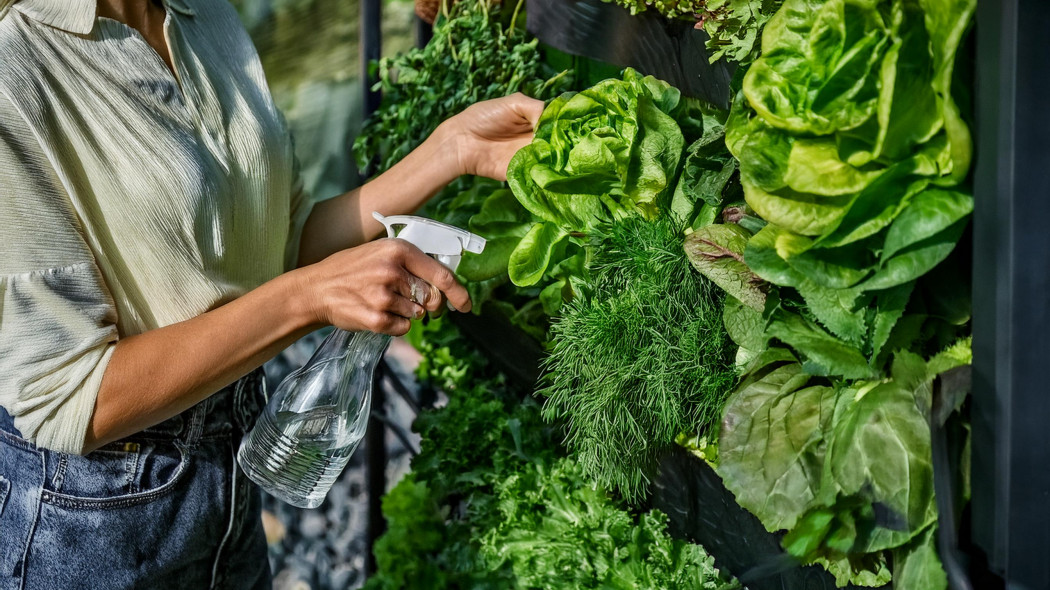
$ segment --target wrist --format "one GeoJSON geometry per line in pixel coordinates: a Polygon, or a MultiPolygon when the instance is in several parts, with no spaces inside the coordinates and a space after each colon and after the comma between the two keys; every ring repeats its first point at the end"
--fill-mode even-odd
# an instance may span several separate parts
{"type": "Polygon", "coordinates": [[[431,136],[438,154],[443,158],[445,169],[453,172],[449,181],[467,174],[473,174],[476,167],[474,163],[474,157],[468,142],[469,137],[462,127],[459,116],[454,116],[442,122],[435,130],[431,136]]]}
{"type": "Polygon", "coordinates": [[[316,329],[326,324],[325,315],[319,303],[320,299],[317,295],[313,275],[315,265],[309,265],[285,273],[274,279],[274,285],[278,288],[280,300],[284,308],[285,316],[289,320],[294,331],[316,329]]]}

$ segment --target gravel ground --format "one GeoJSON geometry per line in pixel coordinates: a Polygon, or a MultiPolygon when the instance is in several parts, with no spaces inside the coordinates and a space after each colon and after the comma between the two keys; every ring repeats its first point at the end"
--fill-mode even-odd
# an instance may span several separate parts
{"type": "MultiPolygon", "coordinates": [[[[361,444],[346,469],[333,486],[323,504],[315,509],[299,509],[264,494],[264,522],[269,542],[271,568],[274,574],[274,590],[341,590],[360,587],[364,582],[364,566],[368,550],[366,538],[367,518],[367,490],[365,482],[365,445],[361,444]]],[[[272,392],[283,377],[306,362],[323,338],[324,333],[314,333],[302,339],[266,366],[268,390],[272,392]]],[[[418,386],[412,372],[418,363],[418,353],[404,341],[395,339],[385,355],[385,360],[413,394],[418,393],[418,386]]],[[[388,456],[387,473],[387,490],[394,486],[408,470],[412,452],[387,428],[385,437],[388,456]]],[[[419,437],[409,429],[415,414],[406,402],[388,388],[386,414],[391,421],[402,426],[413,449],[418,449],[419,437]]]]}

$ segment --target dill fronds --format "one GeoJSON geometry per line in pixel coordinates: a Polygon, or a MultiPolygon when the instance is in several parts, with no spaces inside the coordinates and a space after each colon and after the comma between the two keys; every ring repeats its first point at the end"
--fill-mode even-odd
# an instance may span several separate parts
{"type": "Polygon", "coordinates": [[[591,273],[594,288],[589,297],[576,298],[552,324],[552,343],[540,392],[547,397],[543,416],[566,423],[566,444],[574,451],[586,473],[633,502],[643,498],[659,458],[681,431],[702,431],[719,421],[722,406],[734,382],[731,345],[722,322],[722,292],[693,269],[683,251],[681,230],[669,216],[650,222],[635,217],[607,227],[597,239],[591,273]]]}

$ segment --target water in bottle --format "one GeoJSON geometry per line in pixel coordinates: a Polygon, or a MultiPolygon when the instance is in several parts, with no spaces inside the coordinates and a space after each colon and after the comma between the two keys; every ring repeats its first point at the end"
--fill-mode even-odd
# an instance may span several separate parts
{"type": "Polygon", "coordinates": [[[325,341],[304,368],[288,376],[280,385],[240,448],[237,461],[250,478],[276,497],[295,506],[310,508],[319,506],[364,436],[370,411],[371,390],[375,367],[390,342],[389,336],[368,332],[350,332],[335,330],[325,341]]]}

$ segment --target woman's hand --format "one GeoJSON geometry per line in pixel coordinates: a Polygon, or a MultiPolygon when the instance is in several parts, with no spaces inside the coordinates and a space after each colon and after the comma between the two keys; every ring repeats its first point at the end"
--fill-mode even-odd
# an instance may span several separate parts
{"type": "Polygon", "coordinates": [[[459,311],[470,311],[471,302],[465,288],[459,284],[451,271],[404,240],[384,238],[334,254],[320,262],[297,271],[303,274],[303,294],[316,322],[352,331],[366,330],[398,336],[408,332],[411,320],[421,317],[427,311],[436,312],[442,309],[446,299],[459,311]]]}
{"type": "Polygon", "coordinates": [[[457,138],[457,157],[459,171],[463,174],[478,175],[505,181],[508,164],[511,158],[518,150],[532,141],[535,127],[544,107],[544,102],[518,94],[476,103],[444,123],[457,138]]]}
{"type": "Polygon", "coordinates": [[[506,97],[480,102],[442,123],[424,143],[387,171],[361,187],[337,197],[316,203],[304,227],[300,241],[298,265],[304,267],[344,250],[364,243],[383,232],[384,227],[371,216],[375,210],[386,215],[404,214],[415,211],[442,188],[459,176],[466,174],[485,176],[504,181],[510,159],[519,149],[532,141],[535,127],[545,103],[518,94],[506,97]]]}

